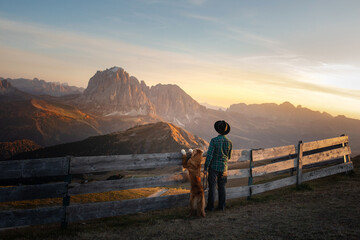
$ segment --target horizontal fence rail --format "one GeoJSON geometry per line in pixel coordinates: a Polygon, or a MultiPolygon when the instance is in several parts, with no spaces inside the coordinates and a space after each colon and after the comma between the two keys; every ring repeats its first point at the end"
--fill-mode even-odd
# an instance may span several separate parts
{"type": "MultiPolygon", "coordinates": [[[[7,202],[51,198],[63,198],[63,206],[21,210],[5,211],[0,212],[0,228],[61,222],[62,226],[66,226],[67,222],[73,222],[169,208],[188,205],[190,193],[173,195],[117,201],[80,204],[70,204],[70,196],[83,194],[107,192],[129,189],[172,186],[178,186],[189,181],[187,172],[176,172],[172,174],[141,177],[124,178],[112,180],[93,181],[85,183],[71,183],[71,175],[84,174],[98,174],[111,171],[145,170],[173,166],[182,166],[181,153],[159,153],[153,154],[103,156],[79,157],[69,157],[42,159],[7,161],[0,162],[0,181],[12,179],[21,179],[25,182],[34,178],[57,177],[57,181],[49,179],[47,183],[0,187],[0,202],[7,202]],[[59,177],[63,180],[59,183],[59,177]]],[[[249,185],[227,188],[227,199],[246,197],[284,187],[343,172],[347,172],[353,170],[353,165],[350,159],[351,150],[349,146],[349,140],[347,136],[340,137],[279,147],[259,149],[234,150],[229,163],[241,163],[249,167],[228,170],[228,179],[247,179],[249,185]],[[292,175],[276,180],[254,184],[254,179],[283,173],[289,173],[292,175]]]]}
{"type": "Polygon", "coordinates": [[[60,158],[38,159],[24,160],[20,160],[0,161],[0,180],[11,179],[29,178],[40,177],[62,176],[68,174],[69,162],[68,157],[62,157],[60,158]]]}

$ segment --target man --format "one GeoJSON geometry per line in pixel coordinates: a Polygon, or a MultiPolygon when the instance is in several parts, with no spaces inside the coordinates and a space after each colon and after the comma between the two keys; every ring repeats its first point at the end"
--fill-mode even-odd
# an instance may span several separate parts
{"type": "Polygon", "coordinates": [[[209,173],[208,178],[209,191],[207,207],[204,209],[207,211],[213,211],[214,207],[214,203],[216,183],[217,181],[218,189],[219,202],[218,209],[222,211],[225,209],[226,193],[225,187],[227,180],[228,161],[231,157],[232,149],[232,143],[226,136],[230,131],[230,126],[227,122],[223,121],[217,121],[214,125],[215,130],[220,134],[211,140],[207,153],[206,161],[204,167],[204,174],[209,173]]]}

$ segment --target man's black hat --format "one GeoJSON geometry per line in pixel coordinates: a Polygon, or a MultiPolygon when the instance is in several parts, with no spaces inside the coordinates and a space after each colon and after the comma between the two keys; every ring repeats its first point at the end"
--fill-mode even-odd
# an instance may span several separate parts
{"type": "Polygon", "coordinates": [[[229,133],[230,131],[230,125],[226,122],[222,120],[220,121],[215,122],[214,127],[217,132],[222,135],[225,135],[229,133]]]}

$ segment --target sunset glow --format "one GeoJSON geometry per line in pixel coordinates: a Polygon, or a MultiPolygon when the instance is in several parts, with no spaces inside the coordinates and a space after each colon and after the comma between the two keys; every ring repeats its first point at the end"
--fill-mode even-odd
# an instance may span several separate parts
{"type": "Polygon", "coordinates": [[[219,5],[219,1],[208,0],[168,1],[159,0],[107,1],[0,1],[0,78],[38,78],[47,81],[64,82],[81,87],[86,87],[89,80],[97,71],[116,66],[124,68],[127,72],[150,85],[163,84],[177,84],[198,102],[227,107],[235,103],[281,103],[286,101],[316,110],[325,111],[333,115],[343,115],[360,119],[360,48],[359,44],[360,30],[359,1],[249,1],[227,1],[219,5]]]}

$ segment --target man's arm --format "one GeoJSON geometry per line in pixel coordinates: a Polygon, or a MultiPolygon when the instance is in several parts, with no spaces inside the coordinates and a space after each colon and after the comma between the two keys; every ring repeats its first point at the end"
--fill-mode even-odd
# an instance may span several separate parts
{"type": "Polygon", "coordinates": [[[230,150],[229,153],[229,157],[228,155],[229,159],[231,159],[232,153],[232,143],[230,140],[229,145],[230,150]]]}

